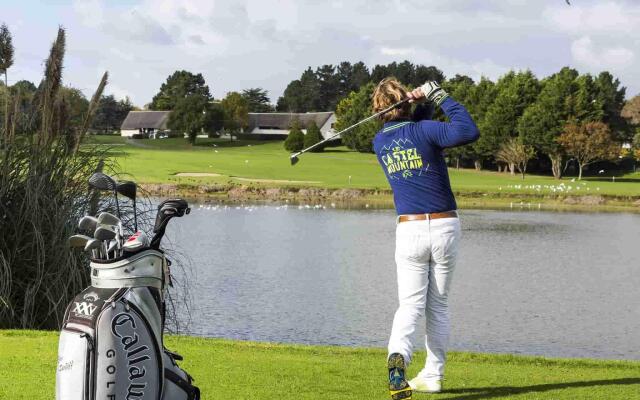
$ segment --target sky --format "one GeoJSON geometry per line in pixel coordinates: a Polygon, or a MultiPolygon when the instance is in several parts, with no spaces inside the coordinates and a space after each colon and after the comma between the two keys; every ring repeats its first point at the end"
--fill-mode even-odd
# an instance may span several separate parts
{"type": "Polygon", "coordinates": [[[108,70],[111,78],[105,93],[121,98],[128,96],[138,107],[148,103],[171,72],[182,69],[203,74],[215,98],[222,98],[229,92],[254,87],[265,88],[274,104],[290,81],[297,78],[309,66],[362,61],[369,66],[407,60],[417,64],[435,65],[449,77],[463,73],[477,79],[483,76],[496,79],[510,69],[530,69],[539,77],[547,76],[568,65],[584,73],[612,72],[627,89],[628,98],[640,93],[640,0],[591,1],[571,0],[571,7],[563,0],[260,0],[136,0],[20,1],[0,0],[0,22],[6,22],[12,34],[16,51],[14,65],[9,71],[9,83],[24,79],[39,83],[50,46],[60,25],[67,29],[67,49],[64,74],[65,84],[81,89],[87,97],[91,96],[103,72],[108,70]]]}

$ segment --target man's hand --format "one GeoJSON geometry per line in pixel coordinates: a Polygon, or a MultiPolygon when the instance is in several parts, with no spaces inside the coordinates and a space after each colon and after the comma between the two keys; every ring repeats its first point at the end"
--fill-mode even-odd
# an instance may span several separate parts
{"type": "Polygon", "coordinates": [[[420,90],[423,94],[423,97],[428,101],[433,103],[439,107],[445,99],[449,97],[448,93],[442,89],[438,83],[434,81],[428,81],[419,88],[411,92],[413,94],[416,90],[420,90]]]}

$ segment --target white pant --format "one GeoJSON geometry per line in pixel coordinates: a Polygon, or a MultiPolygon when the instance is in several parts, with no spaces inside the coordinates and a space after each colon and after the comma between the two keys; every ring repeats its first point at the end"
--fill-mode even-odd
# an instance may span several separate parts
{"type": "Polygon", "coordinates": [[[448,295],[456,262],[459,241],[461,234],[459,218],[443,218],[431,220],[400,222],[396,228],[396,250],[395,257],[397,268],[399,306],[395,314],[388,349],[389,354],[398,353],[404,356],[407,366],[411,359],[413,347],[411,340],[419,321],[426,311],[426,344],[427,356],[426,365],[419,375],[428,378],[439,379],[443,378],[450,328],[448,308],[448,295]]]}

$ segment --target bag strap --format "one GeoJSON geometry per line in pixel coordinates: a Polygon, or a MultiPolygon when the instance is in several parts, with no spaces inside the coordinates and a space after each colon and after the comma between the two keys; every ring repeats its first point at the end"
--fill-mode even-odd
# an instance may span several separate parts
{"type": "Polygon", "coordinates": [[[198,387],[192,385],[191,382],[186,380],[173,371],[169,369],[165,369],[165,378],[169,380],[175,384],[183,390],[188,396],[188,400],[200,400],[200,391],[198,387]]]}

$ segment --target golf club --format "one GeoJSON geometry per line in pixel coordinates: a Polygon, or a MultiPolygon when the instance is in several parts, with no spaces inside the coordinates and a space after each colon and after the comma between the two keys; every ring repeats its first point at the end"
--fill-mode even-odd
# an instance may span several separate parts
{"type": "Polygon", "coordinates": [[[116,203],[116,208],[118,216],[121,217],[118,200],[115,181],[109,176],[101,172],[95,172],[89,179],[89,185],[94,188],[98,190],[107,191],[112,191],[114,195],[116,203]]]}
{"type": "Polygon", "coordinates": [[[137,205],[136,203],[137,187],[136,183],[131,181],[121,181],[116,183],[116,191],[121,194],[133,201],[134,226],[134,232],[137,232],[137,205]]]}
{"type": "Polygon", "coordinates": [[[78,235],[72,235],[68,240],[69,246],[74,248],[79,247],[80,247],[84,248],[86,245],[88,241],[92,239],[91,237],[84,235],[76,234],[78,235]]]}
{"type": "Polygon", "coordinates": [[[84,250],[87,251],[91,251],[92,253],[93,258],[98,258],[98,254],[97,251],[101,246],[101,242],[95,238],[91,238],[86,244],[84,250]]]}
{"type": "Polygon", "coordinates": [[[123,237],[122,226],[121,220],[117,217],[107,212],[103,212],[98,215],[97,221],[98,225],[105,225],[117,227],[116,234],[116,238],[119,249],[122,247],[122,241],[123,237]]]}
{"type": "Polygon", "coordinates": [[[110,241],[116,237],[116,232],[113,226],[107,225],[98,225],[94,233],[94,238],[104,243],[104,250],[106,259],[108,259],[108,255],[106,242],[110,241]]]}
{"type": "Polygon", "coordinates": [[[88,233],[92,235],[95,230],[98,223],[97,219],[94,217],[87,215],[88,216],[83,216],[80,220],[78,226],[79,229],[88,233]]]}
{"type": "Polygon", "coordinates": [[[162,202],[158,207],[158,211],[157,213],[153,231],[155,234],[150,243],[150,247],[158,249],[163,236],[164,236],[165,230],[169,220],[175,217],[181,217],[186,214],[189,214],[190,210],[186,201],[182,199],[170,199],[162,202]]]}
{"type": "Polygon", "coordinates": [[[109,245],[107,249],[107,253],[109,256],[112,252],[114,253],[114,257],[112,258],[116,258],[120,255],[117,253],[116,252],[119,246],[118,241],[114,239],[109,242],[109,245]]]}
{"type": "Polygon", "coordinates": [[[364,123],[388,112],[396,108],[409,101],[411,98],[406,98],[398,102],[381,111],[366,118],[354,124],[315,144],[307,148],[295,153],[291,154],[290,159],[292,167],[299,161],[298,157],[303,154],[315,148],[320,146],[325,143],[354,128],[364,123]]]}
{"type": "Polygon", "coordinates": [[[134,252],[138,250],[149,246],[149,239],[147,235],[143,232],[138,231],[133,236],[129,237],[123,246],[123,251],[130,252],[134,252]]]}

